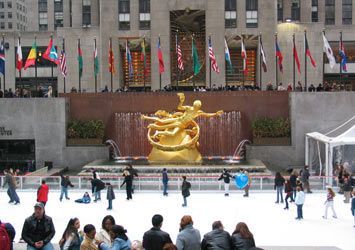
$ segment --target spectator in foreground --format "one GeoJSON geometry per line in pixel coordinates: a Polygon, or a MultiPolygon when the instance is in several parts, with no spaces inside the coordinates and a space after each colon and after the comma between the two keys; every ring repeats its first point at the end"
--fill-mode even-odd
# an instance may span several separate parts
{"type": "Polygon", "coordinates": [[[142,242],[137,240],[133,240],[135,241],[132,241],[131,248],[131,250],[143,250],[142,242]]]}
{"type": "Polygon", "coordinates": [[[163,221],[163,217],[159,214],[157,214],[152,217],[152,223],[153,227],[148,231],[144,233],[143,240],[143,248],[146,250],[159,250],[163,249],[163,246],[168,243],[172,243],[171,239],[169,234],[161,230],[162,225],[163,221]]]}
{"type": "Polygon", "coordinates": [[[123,226],[117,225],[113,225],[115,226],[112,226],[110,233],[112,241],[112,247],[103,242],[99,244],[99,248],[102,250],[130,250],[131,248],[131,243],[126,234],[127,232],[128,231],[124,229],[123,226]]]}
{"type": "Polygon", "coordinates": [[[79,250],[81,244],[83,240],[83,236],[82,232],[79,232],[80,226],[80,222],[78,218],[73,218],[71,219],[70,219],[66,228],[59,243],[60,246],[62,250],[79,250]]]}
{"type": "Polygon", "coordinates": [[[102,227],[99,233],[96,234],[96,239],[97,241],[106,243],[106,245],[111,246],[112,243],[111,240],[110,232],[113,226],[116,224],[115,221],[114,217],[110,215],[108,215],[104,217],[102,221],[102,227]]]}
{"type": "Polygon", "coordinates": [[[199,250],[200,246],[201,238],[199,230],[193,228],[193,221],[191,216],[187,215],[186,215],[181,218],[180,225],[180,232],[177,237],[176,244],[177,249],[180,250],[199,250]]]}
{"type": "Polygon", "coordinates": [[[98,248],[95,244],[94,242],[95,240],[96,231],[95,227],[91,224],[89,224],[84,226],[84,232],[85,234],[83,242],[81,243],[80,250],[98,250],[98,248]]]}
{"type": "Polygon", "coordinates": [[[34,214],[29,217],[25,220],[22,232],[22,238],[27,244],[27,250],[33,250],[37,249],[46,250],[52,250],[53,246],[50,241],[51,241],[55,234],[55,229],[53,223],[52,218],[46,215],[45,212],[44,204],[40,202],[37,202],[34,207],[34,214]]]}
{"type": "Polygon", "coordinates": [[[223,224],[219,221],[215,221],[212,225],[212,231],[204,235],[204,237],[201,243],[201,249],[204,250],[221,249],[228,250],[232,249],[231,242],[231,238],[228,232],[224,230],[223,224]]]}
{"type": "Polygon", "coordinates": [[[254,246],[255,248],[255,243],[253,235],[250,231],[248,227],[244,222],[241,222],[237,224],[235,229],[232,235],[231,240],[232,238],[232,243],[233,249],[248,250],[253,248],[254,246]]]}
{"type": "Polygon", "coordinates": [[[295,219],[299,220],[303,219],[303,207],[305,200],[305,195],[300,186],[297,186],[296,191],[297,191],[295,200],[295,204],[297,207],[297,217],[295,219]]]}
{"type": "Polygon", "coordinates": [[[16,232],[13,226],[9,223],[2,223],[0,219],[0,235],[2,244],[4,244],[5,249],[8,249],[13,250],[13,243],[16,233],[16,232]]]}
{"type": "Polygon", "coordinates": [[[38,188],[37,193],[37,202],[40,202],[44,204],[44,206],[45,206],[48,200],[48,197],[49,189],[48,185],[47,185],[45,180],[42,180],[42,183],[40,187],[38,188]]]}

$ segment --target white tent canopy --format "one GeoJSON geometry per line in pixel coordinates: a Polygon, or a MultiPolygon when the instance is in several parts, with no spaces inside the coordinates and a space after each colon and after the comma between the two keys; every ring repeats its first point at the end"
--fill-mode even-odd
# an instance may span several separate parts
{"type": "Polygon", "coordinates": [[[324,174],[327,178],[327,183],[332,184],[333,169],[334,155],[334,148],[337,148],[341,146],[348,146],[355,145],[355,116],[350,119],[340,126],[329,132],[324,134],[317,132],[307,133],[305,143],[305,164],[308,165],[310,164],[310,140],[312,139],[316,142],[317,148],[316,150],[318,155],[319,165],[320,169],[319,171],[319,175],[324,174]],[[324,153],[320,148],[320,144],[324,144],[324,153]],[[322,162],[322,152],[324,157],[324,162],[322,162]]]}

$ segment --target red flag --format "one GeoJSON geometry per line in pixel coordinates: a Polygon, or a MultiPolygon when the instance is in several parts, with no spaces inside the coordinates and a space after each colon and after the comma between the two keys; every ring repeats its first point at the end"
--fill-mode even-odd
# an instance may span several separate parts
{"type": "Polygon", "coordinates": [[[275,42],[276,52],[276,56],[278,59],[278,63],[280,71],[283,72],[283,63],[282,65],[283,60],[283,56],[279,46],[277,40],[275,42]]]}
{"type": "Polygon", "coordinates": [[[296,44],[294,42],[293,47],[293,51],[294,59],[296,63],[299,75],[300,73],[301,75],[300,63],[299,56],[298,58],[298,53],[296,48],[296,44]]]}
{"type": "Polygon", "coordinates": [[[160,43],[160,37],[158,40],[158,52],[159,68],[159,73],[161,74],[165,72],[165,68],[164,63],[163,56],[160,43]]]}
{"type": "Polygon", "coordinates": [[[316,67],[316,63],[312,56],[309,48],[307,38],[305,34],[305,53],[310,59],[313,67],[316,67]]]}
{"type": "Polygon", "coordinates": [[[20,38],[18,38],[18,44],[16,56],[16,69],[17,67],[18,71],[22,71],[21,70],[23,67],[23,61],[22,50],[20,42],[20,38]]]}
{"type": "Polygon", "coordinates": [[[51,37],[47,48],[45,52],[42,56],[42,58],[43,58],[56,64],[59,64],[58,55],[56,50],[54,46],[53,45],[53,40],[51,37]]]}

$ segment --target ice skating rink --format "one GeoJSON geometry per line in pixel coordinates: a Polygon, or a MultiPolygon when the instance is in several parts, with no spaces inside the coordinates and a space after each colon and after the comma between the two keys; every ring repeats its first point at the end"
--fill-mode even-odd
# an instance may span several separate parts
{"type": "MultiPolygon", "coordinates": [[[[306,201],[303,211],[305,220],[299,221],[295,220],[296,214],[296,206],[291,203],[289,210],[284,210],[284,204],[275,204],[276,194],[272,192],[256,193],[251,192],[250,197],[244,199],[241,192],[231,193],[229,197],[224,197],[223,192],[198,192],[192,191],[188,201],[188,207],[182,208],[182,198],[180,193],[169,193],[169,197],[164,197],[161,193],[137,191],[130,202],[125,200],[125,193],[116,191],[116,199],[113,203],[113,210],[108,212],[107,207],[106,192],[102,193],[103,201],[96,203],[86,204],[75,204],[74,200],[82,197],[83,192],[70,190],[69,195],[72,200],[59,202],[59,192],[51,190],[46,208],[46,213],[53,218],[56,230],[56,234],[52,243],[58,242],[69,219],[75,217],[80,219],[82,228],[85,224],[92,223],[99,231],[102,219],[105,215],[110,214],[114,216],[117,224],[123,225],[128,231],[128,235],[131,240],[141,240],[145,231],[151,228],[151,216],[157,213],[163,214],[164,220],[162,229],[169,233],[174,242],[178,233],[180,218],[184,215],[190,214],[194,221],[194,227],[198,228],[202,235],[210,231],[212,222],[220,219],[228,232],[232,233],[237,222],[246,222],[254,235],[257,246],[332,246],[347,250],[355,250],[355,234],[354,219],[351,214],[350,204],[344,204],[342,195],[336,195],[335,200],[335,207],[338,218],[333,219],[331,210],[328,211],[328,220],[322,218],[324,211],[325,192],[306,195],[306,201]]],[[[4,222],[12,222],[17,232],[15,239],[17,243],[20,238],[23,223],[26,217],[32,214],[36,198],[36,191],[22,191],[18,192],[21,201],[20,205],[8,204],[8,197],[4,189],[0,193],[0,219],[4,222]]]]}

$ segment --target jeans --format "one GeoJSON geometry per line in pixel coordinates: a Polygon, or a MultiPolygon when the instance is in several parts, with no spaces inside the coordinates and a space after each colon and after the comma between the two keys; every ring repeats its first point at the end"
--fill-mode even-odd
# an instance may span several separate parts
{"type": "Polygon", "coordinates": [[[303,219],[303,214],[302,207],[303,209],[303,204],[297,204],[297,219],[303,219]]]}
{"type": "Polygon", "coordinates": [[[294,194],[290,193],[287,193],[285,199],[286,206],[285,207],[287,210],[289,208],[288,201],[289,197],[290,198],[292,202],[293,200],[292,195],[294,194]]]}
{"type": "Polygon", "coordinates": [[[168,193],[167,192],[168,186],[168,182],[163,182],[163,195],[167,195],[168,193]]]}
{"type": "Polygon", "coordinates": [[[309,181],[307,180],[303,182],[303,189],[308,191],[307,192],[307,193],[311,193],[309,181]]]}
{"type": "Polygon", "coordinates": [[[350,201],[351,196],[351,192],[349,191],[344,191],[344,199],[345,197],[344,203],[349,203],[350,201]]]}
{"type": "Polygon", "coordinates": [[[276,201],[278,204],[279,200],[279,195],[281,198],[281,203],[283,203],[283,186],[276,186],[277,196],[277,201],[276,201]]]}
{"type": "Polygon", "coordinates": [[[15,201],[17,203],[21,202],[20,201],[20,200],[17,194],[16,189],[12,188],[8,188],[10,189],[8,190],[11,196],[10,195],[10,200],[15,201]]]}
{"type": "MultiPolygon", "coordinates": [[[[42,250],[54,250],[53,245],[50,243],[48,243],[41,248],[39,249],[42,250]]],[[[37,248],[33,247],[29,245],[27,245],[27,250],[40,250],[37,248]]]]}
{"type": "Polygon", "coordinates": [[[69,199],[68,194],[68,188],[63,186],[61,186],[61,187],[60,202],[63,198],[63,195],[65,195],[65,198],[68,199],[69,199]]]}
{"type": "Polygon", "coordinates": [[[7,191],[8,197],[9,195],[10,201],[8,202],[13,202],[14,201],[10,188],[8,188],[7,191]]]}
{"type": "Polygon", "coordinates": [[[293,191],[292,201],[294,201],[295,200],[297,191],[296,192],[296,187],[292,187],[293,191]]]}
{"type": "Polygon", "coordinates": [[[95,199],[93,200],[97,201],[99,198],[101,201],[101,190],[99,191],[98,192],[96,187],[94,187],[94,195],[95,199]]]}
{"type": "Polygon", "coordinates": [[[183,196],[183,202],[184,200],[183,206],[187,206],[187,197],[183,196]]]}
{"type": "Polygon", "coordinates": [[[327,218],[328,209],[329,207],[331,208],[333,213],[333,217],[337,217],[336,214],[334,207],[334,201],[327,201],[326,204],[324,218],[327,218]]]}
{"type": "Polygon", "coordinates": [[[109,206],[108,204],[108,209],[112,209],[112,200],[110,198],[108,201],[109,206]]]}
{"type": "Polygon", "coordinates": [[[126,191],[127,199],[132,199],[132,185],[127,185],[126,183],[126,191]]]}

